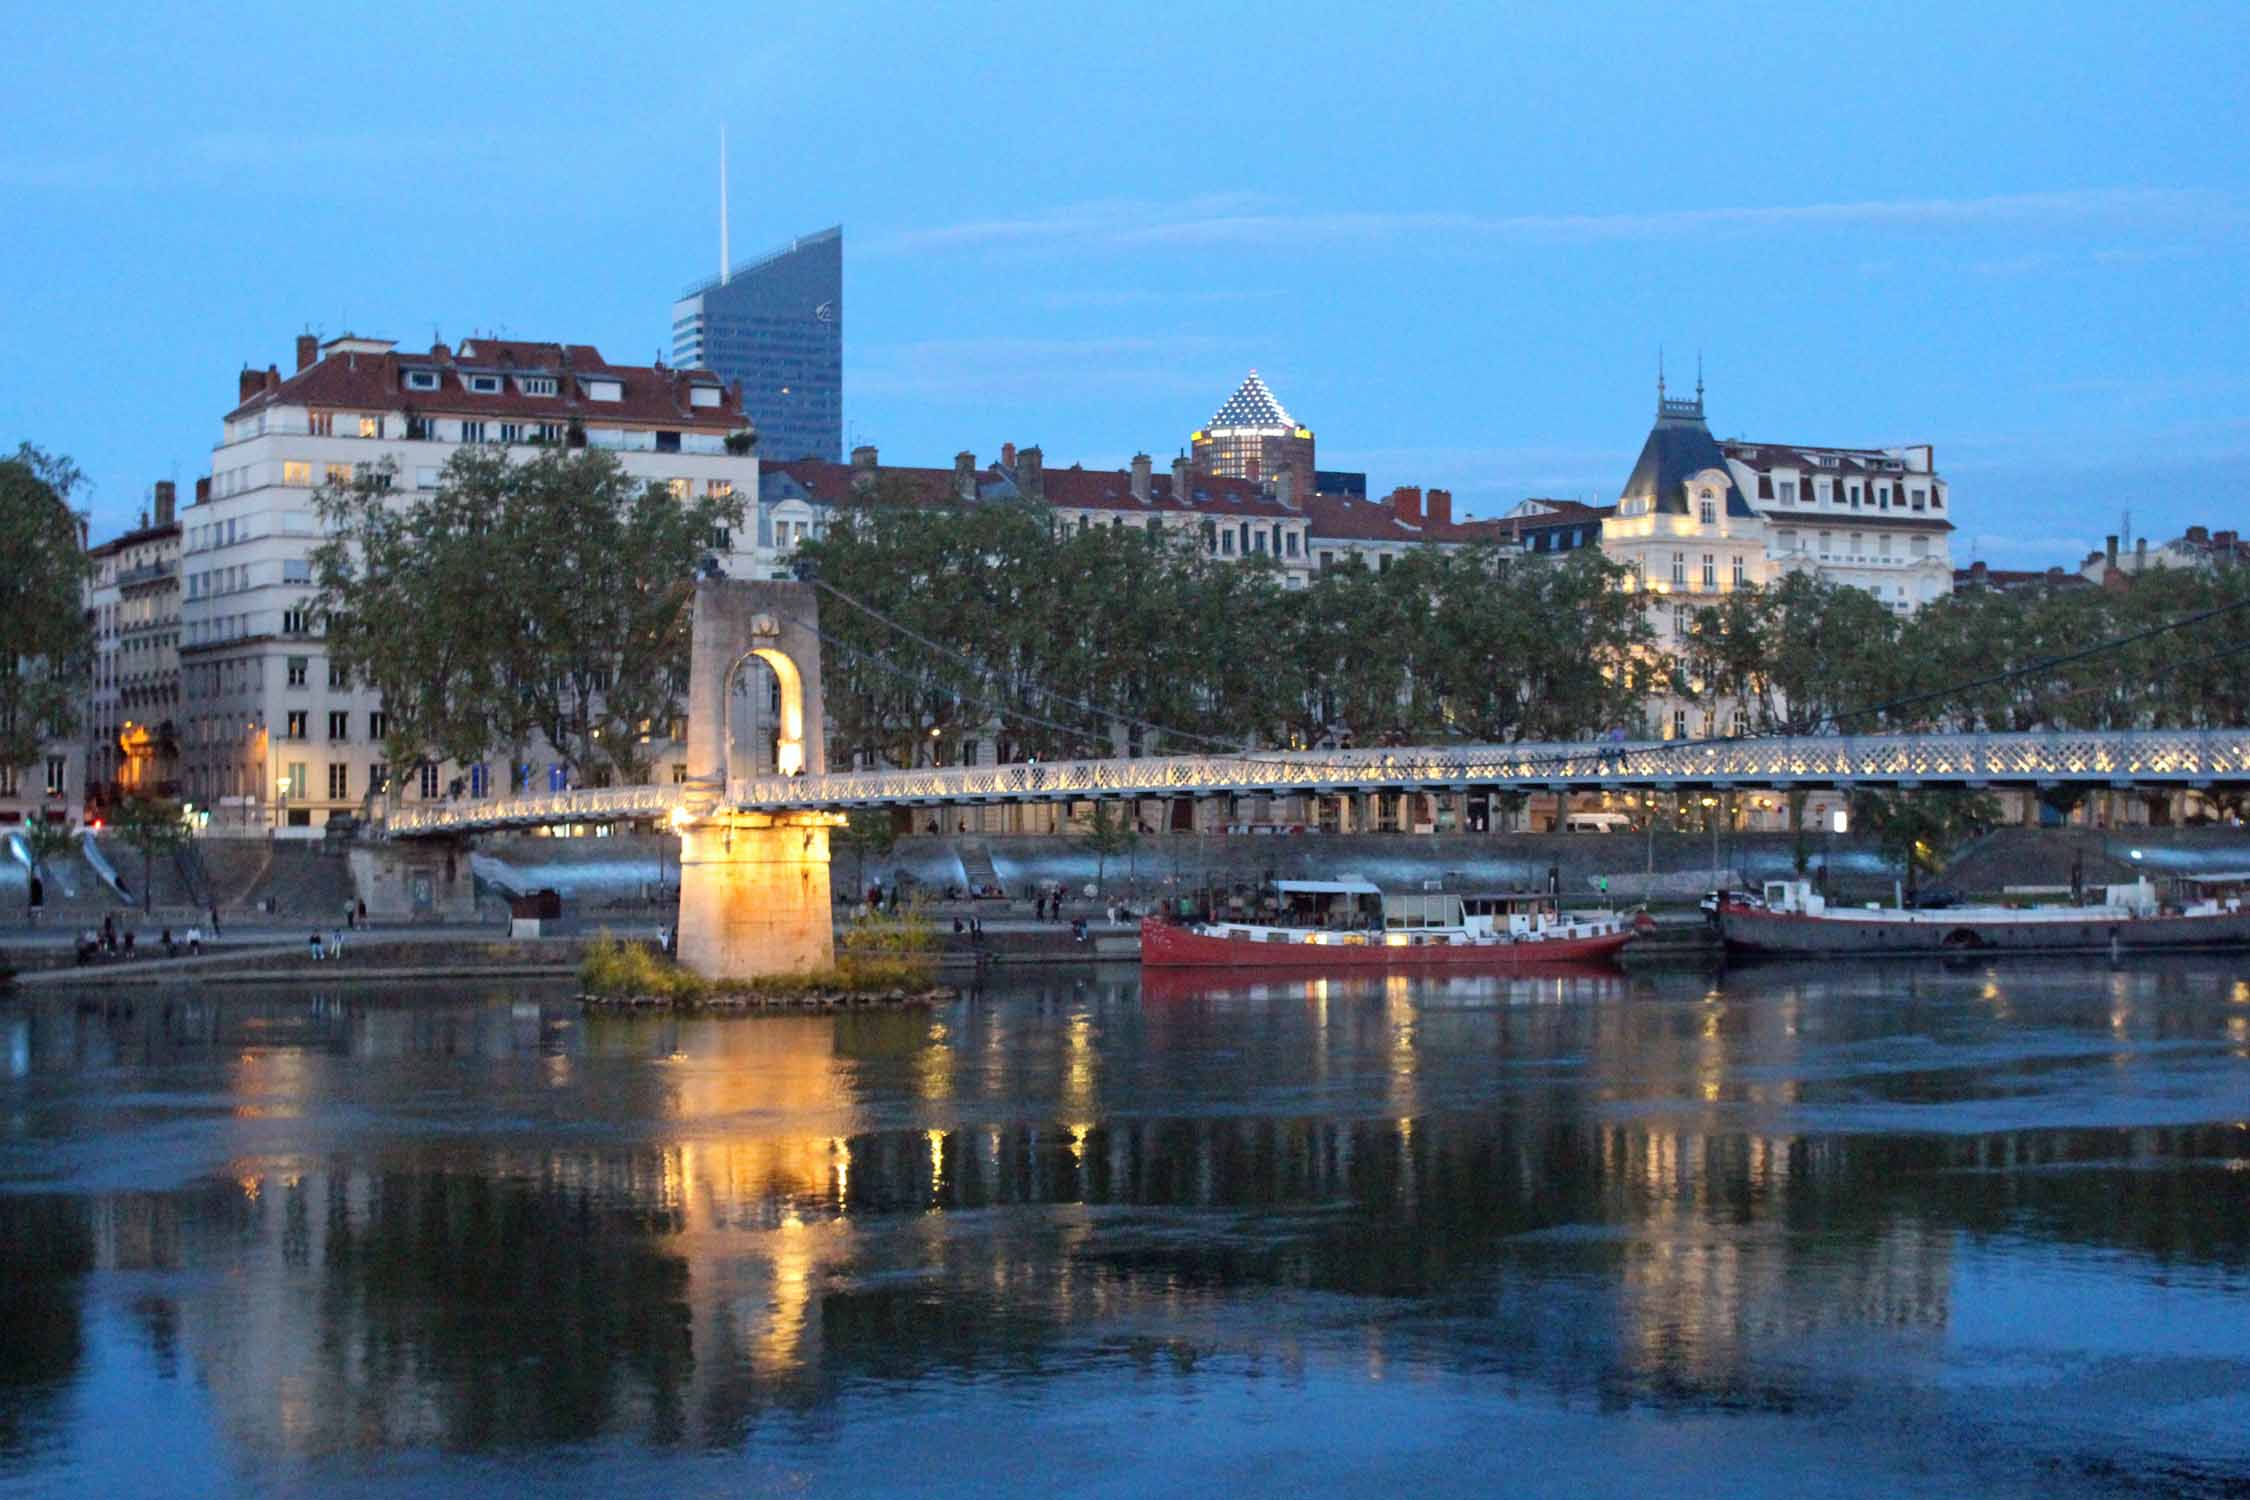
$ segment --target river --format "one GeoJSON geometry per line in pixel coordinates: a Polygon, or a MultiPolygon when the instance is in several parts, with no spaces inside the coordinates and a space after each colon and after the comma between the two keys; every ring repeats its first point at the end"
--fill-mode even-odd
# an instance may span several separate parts
{"type": "Polygon", "coordinates": [[[0,1001],[0,1493],[46,1496],[1055,1494],[2218,1495],[2250,1489],[2250,958],[2130,964],[1755,968],[1714,975],[1142,985],[1137,968],[1023,972],[934,1013],[706,1019],[582,1015],[561,990],[519,985],[86,995],[0,1001]]]}

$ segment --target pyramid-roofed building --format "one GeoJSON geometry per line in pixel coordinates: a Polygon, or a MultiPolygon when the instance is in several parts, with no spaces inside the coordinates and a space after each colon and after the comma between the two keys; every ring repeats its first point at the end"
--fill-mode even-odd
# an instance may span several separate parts
{"type": "Polygon", "coordinates": [[[1219,406],[1206,428],[1197,430],[1191,437],[1194,466],[1198,473],[1279,484],[1286,474],[1289,500],[1299,505],[1316,490],[1315,444],[1312,429],[1298,423],[1253,367],[1237,390],[1219,406]]]}

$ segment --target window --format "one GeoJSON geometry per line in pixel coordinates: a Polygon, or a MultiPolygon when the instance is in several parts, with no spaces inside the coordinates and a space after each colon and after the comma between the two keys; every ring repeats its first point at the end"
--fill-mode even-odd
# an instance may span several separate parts
{"type": "Polygon", "coordinates": [[[434,419],[417,416],[408,416],[406,423],[406,437],[412,441],[438,441],[437,425],[434,419]]]}
{"type": "Polygon", "coordinates": [[[484,443],[487,437],[487,424],[481,420],[475,421],[465,420],[460,423],[460,441],[464,443],[484,443]]]}
{"type": "Polygon", "coordinates": [[[342,800],[348,797],[348,764],[338,762],[329,764],[327,768],[327,795],[332,800],[342,800]]]}
{"type": "Polygon", "coordinates": [[[1911,552],[1914,557],[1921,558],[1928,556],[1928,538],[1918,536],[1911,539],[1911,552]]]}
{"type": "Polygon", "coordinates": [[[1377,569],[1378,573],[1388,571],[1392,562],[1392,555],[1387,552],[1377,554],[1377,569]]]}
{"type": "Polygon", "coordinates": [[[416,488],[420,490],[436,490],[440,485],[440,471],[437,467],[419,466],[415,471],[416,488]]]}
{"type": "Polygon", "coordinates": [[[352,482],[353,474],[351,465],[344,463],[329,463],[324,466],[324,482],[328,485],[341,487],[347,486],[352,482]]]}
{"type": "Polygon", "coordinates": [[[1879,555],[1887,559],[1891,554],[1891,547],[1892,539],[1889,533],[1883,533],[1878,538],[1878,549],[1879,555]]]}
{"type": "Polygon", "coordinates": [[[387,716],[384,711],[376,710],[368,714],[368,736],[371,741],[379,742],[384,738],[387,731],[387,716]]]}
{"type": "Polygon", "coordinates": [[[480,762],[469,766],[468,784],[470,796],[477,798],[484,798],[490,795],[490,775],[488,767],[480,762]]]}
{"type": "Polygon", "coordinates": [[[440,382],[439,373],[431,370],[411,370],[406,372],[405,381],[407,389],[428,391],[438,389],[440,382]]]}
{"type": "Polygon", "coordinates": [[[66,792],[67,759],[62,756],[47,756],[46,761],[45,793],[50,797],[63,797],[66,792]]]}
{"type": "Polygon", "coordinates": [[[1676,551],[1672,554],[1671,565],[1671,582],[1675,585],[1685,586],[1686,581],[1686,570],[1685,553],[1676,551]]]}
{"type": "Polygon", "coordinates": [[[311,463],[304,461],[285,461],[283,465],[282,482],[286,486],[309,487],[312,483],[312,472],[311,463]]]}
{"type": "Polygon", "coordinates": [[[1699,519],[1702,525],[1713,525],[1716,520],[1716,508],[1712,491],[1705,490],[1699,500],[1699,519]]]}
{"type": "MultiPolygon", "coordinates": [[[[1286,545],[1286,555],[1293,558],[1300,555],[1300,535],[1292,531],[1287,533],[1285,537],[1286,545]]],[[[1152,529],[1155,524],[1152,520],[1152,529]]]]}
{"type": "Polygon", "coordinates": [[[1778,483],[1778,498],[1781,503],[1792,504],[1796,502],[1797,488],[1795,480],[1783,480],[1778,483]]]}
{"type": "Polygon", "coordinates": [[[501,422],[499,426],[499,441],[504,444],[520,444],[524,442],[526,432],[525,425],[519,422],[501,422]]]}
{"type": "Polygon", "coordinates": [[[333,413],[315,411],[308,414],[308,432],[312,435],[328,436],[333,433],[333,413]]]}
{"type": "Polygon", "coordinates": [[[331,661],[328,666],[327,685],[332,690],[344,690],[349,688],[349,676],[347,670],[339,662],[331,661]]]}
{"type": "Polygon", "coordinates": [[[311,579],[310,561],[304,558],[287,558],[282,561],[282,581],[286,583],[309,583],[311,579]]]}
{"type": "Polygon", "coordinates": [[[671,498],[676,501],[686,501],[690,496],[692,482],[689,478],[675,477],[665,481],[671,498]]]}
{"type": "Polygon", "coordinates": [[[734,484],[732,480],[722,479],[711,479],[706,481],[706,494],[711,497],[720,498],[732,497],[734,491],[734,484]]]}
{"type": "Polygon", "coordinates": [[[471,392],[478,394],[499,394],[501,387],[500,377],[492,375],[470,375],[466,381],[471,392]]]}
{"type": "Polygon", "coordinates": [[[1925,490],[1921,488],[1915,488],[1910,491],[1910,508],[1915,511],[1921,511],[1925,509],[1925,490]]]}
{"type": "Polygon", "coordinates": [[[1220,536],[1221,554],[1225,556],[1234,556],[1236,536],[1232,528],[1222,532],[1220,536]]]}
{"type": "Polygon", "coordinates": [[[1863,553],[1863,537],[1861,533],[1851,533],[1849,537],[1849,554],[1856,559],[1863,553]]]}
{"type": "Polygon", "coordinates": [[[349,739],[349,711],[339,710],[330,710],[327,716],[327,736],[330,741],[338,743],[349,739]]]}
{"type": "Polygon", "coordinates": [[[381,418],[373,416],[361,416],[358,421],[358,435],[363,439],[379,439],[382,434],[382,425],[381,418]]]}
{"type": "Polygon", "coordinates": [[[1701,579],[1703,590],[1712,591],[1717,588],[1717,575],[1715,555],[1707,553],[1702,555],[1701,566],[1701,579]]]}
{"type": "Polygon", "coordinates": [[[284,610],[282,617],[282,632],[287,635],[302,635],[310,633],[310,611],[301,605],[284,610]]]}
{"type": "Polygon", "coordinates": [[[532,440],[539,443],[558,444],[564,441],[565,433],[563,425],[558,423],[546,422],[536,424],[532,432],[532,440]]]}
{"type": "Polygon", "coordinates": [[[524,394],[536,396],[555,396],[559,390],[556,378],[541,376],[519,377],[519,385],[524,394]]]}
{"type": "Polygon", "coordinates": [[[1672,721],[1666,738],[1678,740],[1686,740],[1688,733],[1687,713],[1683,707],[1673,709],[1672,721]]]}
{"type": "Polygon", "coordinates": [[[308,682],[309,658],[302,656],[293,656],[286,659],[286,686],[293,688],[305,688],[308,682]]]}
{"type": "Polygon", "coordinates": [[[681,452],[681,434],[677,431],[660,431],[655,432],[655,451],[673,453],[681,452]]]}
{"type": "Polygon", "coordinates": [[[280,790],[284,796],[292,796],[302,799],[311,797],[311,785],[306,770],[306,762],[290,762],[284,766],[283,783],[280,790]]]}
{"type": "Polygon", "coordinates": [[[308,712],[300,709],[288,711],[286,718],[286,739],[303,741],[307,736],[308,712]]]}
{"type": "Polygon", "coordinates": [[[1823,560],[1827,560],[1831,551],[1832,533],[1823,530],[1818,536],[1818,555],[1823,560]]]}
{"type": "Polygon", "coordinates": [[[371,796],[381,796],[386,789],[388,782],[388,767],[383,763],[378,762],[370,765],[368,773],[368,791],[371,796]]]}
{"type": "Polygon", "coordinates": [[[420,797],[425,800],[435,799],[438,794],[439,767],[433,763],[425,762],[418,767],[418,789],[420,797]]]}
{"type": "Polygon", "coordinates": [[[1848,503],[1851,508],[1859,508],[1861,504],[1861,487],[1856,483],[1848,486],[1848,503]]]}
{"type": "Polygon", "coordinates": [[[1745,561],[1742,555],[1737,554],[1732,557],[1731,575],[1732,587],[1740,590],[1745,584],[1745,561]]]}

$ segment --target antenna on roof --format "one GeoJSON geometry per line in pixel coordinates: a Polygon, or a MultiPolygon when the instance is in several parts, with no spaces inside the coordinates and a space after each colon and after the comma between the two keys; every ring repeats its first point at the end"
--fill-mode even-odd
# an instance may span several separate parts
{"type": "Polygon", "coordinates": [[[1703,359],[1702,351],[1699,349],[1697,353],[1697,377],[1696,394],[1698,405],[1702,403],[1704,392],[1703,359]]]}
{"type": "Polygon", "coordinates": [[[720,282],[722,286],[728,285],[729,275],[728,209],[727,188],[727,149],[726,126],[722,121],[720,128],[719,173],[720,282]]]}
{"type": "Polygon", "coordinates": [[[1660,404],[1665,399],[1666,389],[1663,347],[1660,342],[1658,354],[1658,377],[1657,381],[1660,404]]]}

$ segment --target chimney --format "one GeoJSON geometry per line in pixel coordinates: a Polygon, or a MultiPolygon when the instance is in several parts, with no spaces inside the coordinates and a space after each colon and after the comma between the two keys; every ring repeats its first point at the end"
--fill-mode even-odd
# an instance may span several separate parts
{"type": "Polygon", "coordinates": [[[965,502],[973,502],[977,497],[977,479],[975,458],[972,452],[964,450],[956,454],[954,468],[954,490],[957,498],[965,502]]]}
{"type": "Polygon", "coordinates": [[[238,404],[246,403],[261,392],[264,387],[262,374],[245,365],[238,374],[238,404]]]}
{"type": "Polygon", "coordinates": [[[2214,533],[2211,538],[2211,545],[2218,550],[2225,551],[2233,549],[2237,544],[2239,537],[2237,531],[2230,529],[2214,533]]]}
{"type": "Polygon", "coordinates": [[[1975,560],[1970,565],[1969,572],[1971,583],[1976,586],[1984,586],[1988,581],[1988,566],[1983,560],[1975,560]]]}
{"type": "Polygon", "coordinates": [[[1019,451],[1017,479],[1018,488],[1026,498],[1043,501],[1045,497],[1042,450],[1034,444],[1019,451]]]}
{"type": "MultiPolygon", "coordinates": [[[[432,361],[442,363],[451,360],[451,351],[449,346],[442,342],[437,342],[432,344],[431,353],[432,361]]],[[[563,364],[567,367],[569,360],[568,351],[566,345],[563,357],[563,364]]]]}
{"type": "Polygon", "coordinates": [[[277,366],[269,364],[263,376],[263,388],[268,391],[276,390],[281,382],[277,366]]]}
{"type": "Polygon", "coordinates": [[[1275,486],[1275,496],[1285,508],[1295,510],[1297,503],[1295,492],[1295,470],[1290,468],[1283,468],[1278,475],[1275,486]]]}
{"type": "Polygon", "coordinates": [[[2113,569],[2117,566],[2119,549],[2119,536],[2115,534],[2108,534],[2105,538],[2105,552],[2106,566],[2113,569]]]}
{"type": "Polygon", "coordinates": [[[1152,485],[1152,459],[1146,452],[1136,454],[1131,461],[1131,492],[1135,499],[1144,504],[1150,502],[1152,485]]]}
{"type": "Polygon", "coordinates": [[[154,499],[155,525],[162,527],[174,524],[176,513],[176,483],[170,480],[161,480],[154,483],[154,499]]]}
{"type": "Polygon", "coordinates": [[[316,335],[306,333],[296,336],[296,369],[301,371],[316,363],[319,358],[319,341],[316,335]]]}
{"type": "Polygon", "coordinates": [[[2147,564],[2147,540],[2146,535],[2135,539],[2134,558],[2134,567],[2136,572],[2144,570],[2147,564]]]}
{"type": "Polygon", "coordinates": [[[2211,540],[2210,535],[2206,527],[2199,525],[2191,525],[2186,529],[2185,538],[2189,543],[2199,545],[2208,545],[2211,540]]]}
{"type": "Polygon", "coordinates": [[[197,478],[195,489],[195,504],[200,505],[207,504],[210,499],[211,479],[207,476],[197,478]]]}
{"type": "Polygon", "coordinates": [[[1172,491],[1175,502],[1183,505],[1191,503],[1193,498],[1193,488],[1190,471],[1190,460],[1183,454],[1172,460],[1172,491]]]}
{"type": "Polygon", "coordinates": [[[1012,472],[1016,466],[1017,452],[1015,445],[1011,442],[1004,442],[1001,451],[1000,463],[1003,468],[1012,472]]]}
{"type": "Polygon", "coordinates": [[[1450,527],[1453,523],[1451,504],[1452,498],[1449,490],[1432,488],[1427,494],[1427,513],[1430,524],[1434,527],[1450,527]]]}
{"type": "Polygon", "coordinates": [[[1423,522],[1422,503],[1422,490],[1418,487],[1398,486],[1394,490],[1389,498],[1389,507],[1400,521],[1418,526],[1423,522]]]}
{"type": "Polygon", "coordinates": [[[851,483],[855,492],[864,494],[872,490],[875,483],[879,452],[875,446],[862,444],[851,449],[850,461],[852,472],[851,483]]]}

